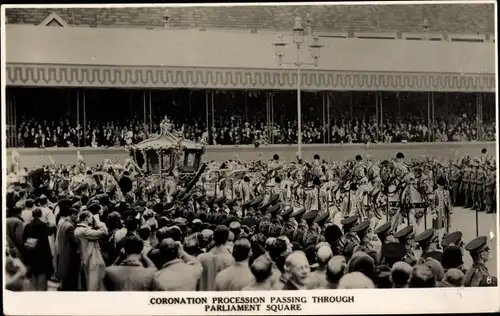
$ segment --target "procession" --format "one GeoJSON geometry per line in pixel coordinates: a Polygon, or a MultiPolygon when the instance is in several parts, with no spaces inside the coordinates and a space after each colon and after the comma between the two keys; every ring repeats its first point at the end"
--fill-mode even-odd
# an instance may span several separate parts
{"type": "Polygon", "coordinates": [[[140,143],[126,146],[130,156],[123,165],[106,159],[100,166],[89,166],[79,151],[72,166],[48,165],[32,170],[21,167],[19,153],[13,150],[7,183],[7,289],[15,291],[210,291],[452,287],[496,286],[496,275],[486,267],[493,246],[487,232],[479,232],[477,213],[497,213],[495,158],[484,150],[475,157],[460,157],[453,161],[441,162],[432,157],[406,160],[403,152],[396,152],[393,159],[380,161],[358,155],[347,161],[324,161],[318,154],[311,160],[282,161],[276,153],[270,161],[243,162],[237,158],[219,162],[202,160],[207,140],[197,143],[184,139],[165,116],[159,133],[140,143]],[[459,206],[476,213],[476,237],[464,240],[462,230],[454,221],[454,209],[459,206]],[[464,265],[468,256],[473,264],[464,265]]]}

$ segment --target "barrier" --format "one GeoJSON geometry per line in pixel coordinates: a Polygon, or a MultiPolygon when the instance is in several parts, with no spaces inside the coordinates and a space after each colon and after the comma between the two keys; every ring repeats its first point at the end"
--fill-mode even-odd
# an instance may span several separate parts
{"type": "MultiPolygon", "coordinates": [[[[406,158],[419,158],[425,156],[432,156],[439,160],[454,159],[467,155],[476,156],[480,155],[483,148],[487,149],[489,155],[496,155],[496,142],[450,142],[448,143],[409,143],[371,144],[367,146],[363,144],[305,144],[302,148],[302,157],[307,160],[311,160],[315,154],[328,161],[353,159],[357,154],[379,160],[394,158],[397,152],[403,152],[406,158]]],[[[102,164],[104,159],[119,160],[121,164],[128,157],[128,152],[123,148],[20,148],[16,149],[20,155],[20,162],[23,167],[32,168],[50,164],[50,157],[58,164],[68,165],[76,163],[77,149],[83,155],[87,164],[92,165],[102,164]]],[[[271,159],[274,154],[278,154],[281,161],[291,161],[296,159],[297,145],[267,145],[256,148],[250,145],[232,146],[207,146],[203,161],[220,161],[228,159],[239,159],[246,161],[261,159],[266,160],[271,159]]],[[[11,149],[7,149],[7,166],[11,165],[11,149]]]]}

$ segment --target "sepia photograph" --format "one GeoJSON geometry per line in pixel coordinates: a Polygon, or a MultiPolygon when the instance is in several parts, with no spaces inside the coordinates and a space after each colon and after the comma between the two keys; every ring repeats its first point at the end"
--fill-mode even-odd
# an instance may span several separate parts
{"type": "Polygon", "coordinates": [[[382,2],[229,4],[13,5],[2,6],[2,202],[4,230],[4,311],[10,315],[33,313],[47,315],[84,313],[117,314],[276,314],[384,312],[407,309],[390,304],[410,302],[419,311],[499,311],[498,175],[496,2],[490,1],[382,2]],[[84,303],[89,296],[102,299],[102,307],[84,303]],[[101,292],[125,292],[111,297],[101,292]]]}

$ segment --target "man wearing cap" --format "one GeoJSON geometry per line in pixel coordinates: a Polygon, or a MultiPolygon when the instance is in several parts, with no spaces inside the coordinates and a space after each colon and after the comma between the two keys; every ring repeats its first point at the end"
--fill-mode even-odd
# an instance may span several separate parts
{"type": "Polygon", "coordinates": [[[474,160],[473,167],[471,174],[470,181],[470,196],[472,203],[471,209],[474,210],[477,208],[478,201],[477,200],[478,177],[479,175],[479,167],[478,163],[475,158],[474,160]]]}
{"type": "Polygon", "coordinates": [[[463,169],[462,184],[462,188],[461,193],[463,196],[463,201],[464,208],[469,208],[470,206],[470,198],[471,182],[470,184],[471,179],[471,175],[472,169],[470,165],[470,163],[465,162],[465,165],[463,169]]]}
{"type": "Polygon", "coordinates": [[[453,162],[451,168],[451,178],[450,176],[451,184],[452,200],[453,206],[457,206],[458,202],[460,183],[462,177],[462,173],[459,167],[456,162],[453,162]]]}
{"type": "Polygon", "coordinates": [[[476,188],[475,192],[476,196],[476,203],[475,207],[478,211],[482,211],[485,209],[484,196],[484,189],[486,184],[487,174],[485,170],[485,166],[482,162],[478,167],[476,175],[476,188]]]}
{"type": "Polygon", "coordinates": [[[461,231],[456,231],[451,233],[444,236],[441,241],[441,245],[443,249],[445,249],[449,246],[454,245],[459,246],[462,250],[462,254],[464,251],[464,244],[462,240],[462,235],[463,235],[461,231]]]}
{"type": "Polygon", "coordinates": [[[319,235],[320,231],[319,228],[315,222],[315,220],[318,214],[318,211],[313,209],[308,212],[304,214],[303,218],[307,225],[303,231],[302,240],[298,241],[303,245],[305,245],[308,238],[319,235]]]}
{"type": "Polygon", "coordinates": [[[488,168],[487,173],[485,181],[484,198],[486,213],[496,213],[495,195],[496,183],[496,168],[494,163],[487,163],[488,168]]]}
{"type": "Polygon", "coordinates": [[[371,233],[372,235],[372,232],[370,226],[370,220],[366,220],[352,228],[352,232],[357,234],[359,239],[359,244],[354,248],[353,253],[360,251],[364,252],[368,254],[374,251],[374,247],[371,242],[372,238],[371,233]]]}
{"type": "Polygon", "coordinates": [[[342,242],[345,246],[346,245],[350,242],[354,242],[358,243],[359,241],[357,236],[355,232],[352,232],[352,228],[357,225],[359,220],[359,216],[355,215],[355,216],[348,217],[342,220],[341,222],[344,235],[342,238],[342,242]]]}
{"type": "Polygon", "coordinates": [[[412,226],[408,226],[393,234],[395,235],[394,236],[398,241],[400,244],[404,245],[406,250],[406,254],[403,259],[403,261],[404,261],[411,265],[414,265],[417,261],[416,257],[414,253],[414,242],[415,234],[412,226]]]}
{"type": "Polygon", "coordinates": [[[417,242],[420,246],[422,250],[421,256],[417,262],[417,264],[421,264],[424,263],[425,259],[428,255],[429,253],[438,251],[439,245],[439,240],[438,236],[435,235],[434,230],[435,229],[429,229],[419,234],[415,237],[415,242],[417,242]]]}
{"type": "Polygon", "coordinates": [[[293,212],[293,207],[290,205],[286,205],[281,212],[280,215],[282,219],[283,227],[282,225],[281,235],[284,236],[288,237],[289,240],[292,240],[294,232],[296,229],[298,225],[297,223],[291,216],[293,212]]]}
{"type": "Polygon", "coordinates": [[[445,178],[440,177],[437,181],[438,188],[434,192],[434,201],[432,204],[431,211],[433,222],[433,228],[436,229],[439,240],[443,235],[443,229],[446,229],[446,234],[450,227],[450,217],[452,213],[452,204],[450,196],[449,191],[444,188],[445,184],[445,178]]]}
{"type": "Polygon", "coordinates": [[[396,242],[396,240],[393,236],[392,232],[391,231],[391,224],[390,222],[386,222],[386,223],[376,228],[374,232],[378,237],[382,244],[384,244],[390,242],[396,242]]]}
{"type": "Polygon", "coordinates": [[[325,230],[327,225],[329,225],[330,218],[330,214],[327,212],[323,212],[323,213],[318,215],[315,221],[317,226],[320,230],[320,235],[324,235],[325,230]]]}
{"type": "Polygon", "coordinates": [[[381,260],[381,264],[384,264],[392,268],[392,267],[396,262],[403,261],[406,255],[406,250],[405,246],[401,244],[396,242],[396,243],[391,242],[383,245],[382,244],[381,254],[382,258],[381,260]]]}
{"type": "Polygon", "coordinates": [[[465,250],[469,251],[470,254],[473,260],[473,265],[467,272],[465,276],[464,282],[464,286],[471,287],[479,286],[482,279],[490,276],[487,268],[484,264],[490,259],[490,249],[488,245],[487,238],[486,236],[479,236],[471,241],[465,246],[465,250]]]}

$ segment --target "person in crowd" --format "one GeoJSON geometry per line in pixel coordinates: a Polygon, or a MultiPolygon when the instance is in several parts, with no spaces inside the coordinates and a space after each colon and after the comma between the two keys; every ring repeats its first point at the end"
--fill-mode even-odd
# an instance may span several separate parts
{"type": "Polygon", "coordinates": [[[29,272],[31,275],[31,283],[33,286],[35,291],[46,291],[48,286],[47,282],[54,272],[52,262],[52,253],[50,247],[48,238],[56,232],[56,227],[44,222],[41,220],[42,212],[39,208],[35,208],[32,213],[33,220],[25,226],[23,237],[25,253],[24,258],[26,263],[29,268],[29,272]]]}
{"type": "Polygon", "coordinates": [[[77,242],[75,238],[75,228],[77,223],[79,211],[74,208],[69,208],[66,213],[64,211],[65,218],[58,224],[56,236],[56,246],[57,250],[56,257],[56,271],[55,275],[61,283],[60,290],[63,291],[78,291],[78,280],[80,265],[80,255],[77,242]]]}
{"type": "Polygon", "coordinates": [[[77,224],[74,233],[76,241],[77,240],[79,252],[81,257],[81,261],[79,277],[79,289],[87,291],[99,291],[104,290],[103,278],[104,274],[105,264],[99,245],[99,241],[105,238],[108,233],[106,225],[100,221],[98,216],[94,215],[89,211],[84,211],[79,214],[79,223],[77,224]]]}
{"type": "Polygon", "coordinates": [[[7,249],[6,253],[5,272],[4,274],[6,290],[13,291],[24,291],[26,287],[25,284],[25,278],[27,274],[27,269],[22,260],[16,257],[11,256],[11,252],[7,249]]]}
{"type": "Polygon", "coordinates": [[[392,265],[390,278],[393,285],[393,288],[407,288],[410,277],[412,273],[412,268],[408,263],[399,261],[401,262],[396,262],[393,266],[392,265]]]}
{"type": "Polygon", "coordinates": [[[230,231],[226,225],[220,225],[213,231],[213,237],[214,247],[209,251],[198,256],[198,259],[203,269],[202,275],[200,280],[199,289],[201,291],[215,291],[215,279],[217,274],[230,266],[234,263],[234,259],[227,246],[230,231]]]}
{"type": "Polygon", "coordinates": [[[306,256],[304,252],[300,251],[293,251],[287,258],[285,262],[285,269],[290,275],[287,282],[283,288],[283,290],[299,290],[306,289],[306,283],[310,273],[310,268],[309,263],[306,256]]]}
{"type": "Polygon", "coordinates": [[[345,274],[339,281],[337,289],[371,289],[375,288],[375,286],[372,280],[364,275],[363,273],[359,272],[352,272],[345,274]]]}
{"type": "Polygon", "coordinates": [[[439,288],[440,287],[462,287],[463,285],[464,280],[465,276],[463,272],[459,269],[452,268],[452,269],[447,270],[445,275],[442,281],[438,283],[439,288]]]}
{"type": "Polygon", "coordinates": [[[185,252],[181,243],[171,238],[166,238],[161,241],[159,246],[160,254],[164,263],[159,271],[155,274],[153,282],[153,291],[196,291],[202,275],[202,267],[196,259],[185,252]]]}
{"type": "Polygon", "coordinates": [[[262,254],[253,261],[250,269],[256,281],[253,284],[243,288],[243,291],[266,291],[273,290],[272,280],[271,275],[272,277],[272,267],[273,263],[270,257],[266,254],[262,254]]]}
{"type": "Polygon", "coordinates": [[[107,291],[151,291],[153,288],[153,282],[157,270],[153,262],[142,252],[144,245],[143,240],[135,236],[130,236],[125,238],[123,245],[123,249],[115,262],[110,266],[105,268],[104,284],[107,291]]]}
{"type": "Polygon", "coordinates": [[[413,268],[412,273],[410,277],[409,284],[409,288],[427,288],[436,287],[436,280],[433,272],[431,268],[425,265],[418,265],[413,268]]]}
{"type": "Polygon", "coordinates": [[[251,254],[251,245],[249,240],[245,238],[241,238],[236,241],[233,247],[232,255],[235,261],[232,266],[225,269],[218,273],[215,279],[215,291],[239,291],[246,287],[251,285],[256,281],[250,269],[248,261],[251,254]]]}
{"type": "Polygon", "coordinates": [[[18,207],[13,207],[6,221],[6,228],[7,246],[10,256],[23,260],[24,245],[23,244],[24,222],[23,218],[21,216],[22,208],[18,207]]]}
{"type": "Polygon", "coordinates": [[[467,244],[465,248],[470,254],[473,260],[473,265],[466,273],[464,281],[464,286],[478,286],[482,279],[486,277],[490,276],[487,268],[485,264],[490,258],[490,249],[488,245],[487,238],[486,236],[479,236],[467,244]]]}
{"type": "Polygon", "coordinates": [[[312,272],[311,272],[307,281],[306,287],[309,289],[317,289],[321,287],[322,283],[324,283],[326,276],[327,265],[330,260],[333,256],[332,250],[329,245],[325,245],[318,248],[316,255],[317,268],[312,272]]]}

